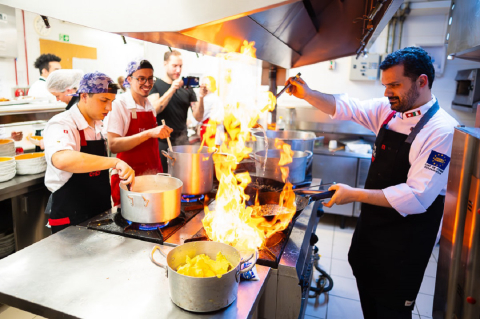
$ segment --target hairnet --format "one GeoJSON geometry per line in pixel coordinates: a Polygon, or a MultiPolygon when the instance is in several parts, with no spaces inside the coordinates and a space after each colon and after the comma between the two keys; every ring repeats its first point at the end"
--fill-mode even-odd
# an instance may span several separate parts
{"type": "Polygon", "coordinates": [[[84,74],[82,70],[76,69],[60,69],[62,70],[57,70],[51,73],[48,77],[46,83],[48,91],[61,93],[66,91],[67,89],[78,88],[81,80],[84,74]]]}

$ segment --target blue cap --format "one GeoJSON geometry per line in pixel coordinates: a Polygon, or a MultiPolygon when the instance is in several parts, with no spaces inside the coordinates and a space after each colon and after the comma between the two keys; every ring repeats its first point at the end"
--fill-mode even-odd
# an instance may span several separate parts
{"type": "Polygon", "coordinates": [[[116,94],[116,90],[108,87],[109,85],[114,83],[112,79],[105,74],[97,71],[91,73],[86,73],[81,80],[77,92],[74,94],[70,94],[70,96],[78,96],[82,93],[112,93],[116,94]]]}

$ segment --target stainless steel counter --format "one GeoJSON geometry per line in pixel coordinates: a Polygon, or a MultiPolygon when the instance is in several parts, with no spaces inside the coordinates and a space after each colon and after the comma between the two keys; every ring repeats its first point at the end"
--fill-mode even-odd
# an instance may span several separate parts
{"type": "Polygon", "coordinates": [[[8,181],[0,183],[0,201],[3,200],[21,195],[31,191],[31,188],[45,187],[44,184],[44,179],[45,173],[39,173],[41,174],[27,175],[17,175],[12,179],[8,181]]]}
{"type": "Polygon", "coordinates": [[[372,155],[370,154],[363,154],[359,153],[349,152],[345,150],[332,151],[327,147],[329,146],[324,146],[320,147],[315,147],[313,152],[314,154],[325,155],[338,156],[351,157],[367,159],[371,159],[372,155]]]}
{"type": "Polygon", "coordinates": [[[39,102],[34,103],[30,103],[4,106],[0,107],[0,124],[8,124],[18,122],[23,122],[39,120],[48,120],[55,115],[64,111],[67,104],[58,102],[57,103],[39,102]]]}
{"type": "Polygon", "coordinates": [[[184,311],[171,302],[168,290],[168,282],[164,270],[154,265],[149,259],[149,254],[154,244],[79,227],[71,227],[30,246],[0,261],[0,302],[49,318],[250,318],[255,310],[257,303],[265,288],[265,283],[270,274],[270,268],[257,265],[259,281],[240,282],[237,300],[226,309],[208,314],[197,314],[184,311]]]}

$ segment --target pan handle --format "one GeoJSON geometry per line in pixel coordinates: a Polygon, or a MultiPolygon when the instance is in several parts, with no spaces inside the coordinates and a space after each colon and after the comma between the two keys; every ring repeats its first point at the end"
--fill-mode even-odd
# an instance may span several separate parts
{"type": "Polygon", "coordinates": [[[244,260],[240,261],[240,263],[241,265],[250,260],[254,257],[255,257],[251,265],[246,268],[239,271],[239,274],[241,274],[249,271],[254,267],[256,263],[258,258],[257,253],[258,255],[258,251],[255,251],[251,256],[244,260]]]}
{"type": "Polygon", "coordinates": [[[171,157],[165,150],[160,151],[162,152],[162,153],[167,159],[172,161],[172,166],[173,164],[174,163],[176,159],[171,157]]]}
{"type": "Polygon", "coordinates": [[[154,252],[158,250],[163,257],[167,258],[167,256],[165,254],[157,244],[156,246],[154,246],[151,252],[150,257],[151,261],[156,265],[164,269],[165,269],[166,273],[167,278],[168,276],[168,267],[165,265],[156,261],[154,258],[154,252]]]}
{"type": "Polygon", "coordinates": [[[307,155],[307,159],[306,168],[310,167],[311,163],[312,165],[313,157],[313,152],[309,151],[305,151],[305,153],[309,154],[307,155]]]}
{"type": "Polygon", "coordinates": [[[249,156],[249,158],[255,161],[259,161],[258,162],[260,161],[255,157],[255,154],[250,153],[249,156]]]}
{"type": "Polygon", "coordinates": [[[172,175],[168,173],[158,173],[155,175],[166,176],[171,177],[172,175]]]}
{"type": "Polygon", "coordinates": [[[320,193],[311,195],[310,197],[310,201],[318,201],[318,200],[331,198],[335,193],[335,191],[327,191],[320,193]]]}

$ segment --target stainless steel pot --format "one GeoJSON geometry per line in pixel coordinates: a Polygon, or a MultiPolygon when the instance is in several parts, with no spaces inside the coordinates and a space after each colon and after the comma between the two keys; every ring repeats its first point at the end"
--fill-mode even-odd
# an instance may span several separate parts
{"type": "Polygon", "coordinates": [[[283,182],[282,175],[280,167],[289,167],[289,173],[288,180],[293,184],[302,182],[305,180],[306,170],[311,164],[313,157],[313,153],[310,151],[294,151],[292,162],[283,166],[279,166],[280,156],[280,150],[274,149],[269,149],[267,155],[267,160],[265,166],[265,150],[255,152],[255,154],[251,157],[255,160],[256,176],[270,178],[278,181],[283,182]]]}
{"type": "Polygon", "coordinates": [[[208,147],[202,147],[199,153],[199,147],[194,145],[181,145],[179,146],[173,146],[173,151],[169,149],[167,153],[162,150],[162,154],[167,157],[168,165],[168,172],[174,177],[180,179],[183,183],[183,194],[196,195],[205,194],[211,191],[213,187],[214,166],[213,164],[212,153],[208,153],[208,147]]]}
{"type": "Polygon", "coordinates": [[[167,174],[160,173],[156,175],[145,175],[136,177],[134,187],[130,192],[124,184],[120,183],[121,214],[126,219],[132,222],[141,223],[163,223],[173,219],[179,216],[181,211],[181,199],[182,181],[167,174]]]}
{"type": "MultiPolygon", "coordinates": [[[[285,143],[291,145],[292,150],[297,151],[308,151],[313,152],[315,141],[319,140],[323,140],[324,136],[316,137],[315,133],[311,132],[297,131],[275,131],[267,130],[266,133],[268,144],[268,150],[275,149],[275,139],[279,139],[285,143]]],[[[255,151],[265,150],[265,138],[263,132],[255,132],[253,134],[256,139],[255,146],[255,151]]]]}
{"type": "Polygon", "coordinates": [[[233,247],[222,243],[210,241],[199,241],[184,244],[172,249],[166,256],[159,246],[153,247],[150,256],[152,262],[158,266],[164,268],[169,282],[169,291],[171,299],[176,305],[183,309],[194,312],[207,312],[219,310],[230,305],[237,297],[238,286],[240,281],[240,274],[248,271],[253,268],[256,262],[256,258],[249,267],[241,270],[241,265],[251,259],[254,256],[242,261],[239,252],[233,247]],[[185,264],[187,255],[192,258],[200,254],[204,254],[215,260],[219,250],[223,254],[232,265],[233,269],[220,277],[222,278],[214,277],[200,278],[183,275],[176,272],[179,267],[185,264]],[[154,254],[157,249],[166,259],[167,265],[160,263],[154,259],[154,254]]]}

